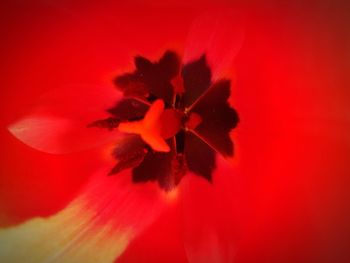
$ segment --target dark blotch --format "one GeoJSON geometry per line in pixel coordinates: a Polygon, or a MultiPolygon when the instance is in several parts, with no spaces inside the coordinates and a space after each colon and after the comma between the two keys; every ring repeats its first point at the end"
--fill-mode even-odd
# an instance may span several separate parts
{"type": "Polygon", "coordinates": [[[119,76],[114,79],[114,84],[118,87],[120,91],[122,91],[124,96],[129,97],[138,97],[145,98],[147,97],[149,93],[149,89],[148,88],[142,80],[142,75],[140,74],[132,73],[128,73],[123,75],[119,76]]]}
{"type": "Polygon", "coordinates": [[[192,104],[210,87],[211,83],[211,71],[206,61],[205,54],[197,60],[185,65],[182,70],[182,74],[185,91],[184,99],[184,103],[187,108],[192,104]]]}
{"type": "Polygon", "coordinates": [[[144,57],[140,56],[136,56],[134,59],[134,63],[138,71],[142,72],[150,70],[153,65],[153,63],[148,59],[144,57]]]}
{"type": "Polygon", "coordinates": [[[176,53],[171,51],[166,51],[162,57],[158,62],[152,62],[141,56],[135,57],[134,61],[136,69],[133,73],[124,74],[115,78],[114,82],[117,87],[123,92],[125,96],[130,96],[148,98],[159,98],[164,100],[168,105],[172,105],[174,94],[174,88],[171,83],[171,80],[179,73],[180,61],[176,53]]]}
{"type": "Polygon", "coordinates": [[[149,107],[148,105],[142,102],[135,99],[129,98],[122,100],[116,104],[116,106],[112,108],[107,110],[110,113],[120,120],[122,121],[126,121],[137,120],[143,118],[147,111],[149,107]]]}
{"type": "Polygon", "coordinates": [[[167,191],[171,190],[178,184],[185,173],[184,168],[184,160],[176,155],[175,150],[174,139],[170,139],[166,142],[172,147],[170,153],[156,152],[150,149],[150,150],[146,155],[140,165],[134,168],[132,174],[132,178],[134,183],[141,182],[154,181],[158,181],[161,188],[167,191]]]}
{"type": "Polygon", "coordinates": [[[104,119],[95,121],[89,124],[87,127],[92,127],[105,128],[109,130],[112,130],[118,127],[120,122],[119,119],[111,117],[104,119]]]}
{"type": "Polygon", "coordinates": [[[116,166],[110,171],[109,175],[113,175],[118,173],[125,169],[132,168],[137,166],[141,163],[145,156],[147,152],[147,147],[141,138],[137,135],[128,135],[120,141],[114,149],[112,154],[114,158],[118,161],[116,166]]]}
{"type": "Polygon", "coordinates": [[[176,135],[175,139],[176,141],[176,151],[178,154],[182,154],[184,153],[185,145],[185,132],[184,130],[180,130],[176,135]]]}
{"type": "Polygon", "coordinates": [[[89,125],[111,129],[116,128],[121,121],[131,121],[143,119],[149,108],[149,103],[161,98],[166,103],[166,108],[174,107],[179,111],[185,111],[182,124],[193,131],[182,130],[166,141],[172,150],[167,153],[155,151],[149,146],[137,135],[129,135],[119,142],[113,152],[113,156],[117,159],[117,163],[110,173],[110,175],[116,174],[123,170],[132,168],[132,179],[134,183],[153,181],[157,181],[161,188],[168,191],[178,185],[188,170],[212,182],[213,173],[216,167],[216,152],[226,156],[233,156],[234,145],[228,133],[236,126],[239,120],[237,112],[228,105],[228,99],[230,95],[230,82],[225,79],[211,85],[211,71],[207,63],[205,55],[185,65],[181,72],[182,80],[177,88],[177,95],[173,85],[175,76],[179,77],[180,61],[176,53],[167,50],[159,61],[153,62],[141,56],[135,56],[134,63],[136,68],[134,72],[115,77],[114,84],[127,96],[108,111],[113,117],[95,122],[89,125]],[[199,124],[186,126],[188,120],[192,113],[197,113],[200,117],[199,124]]]}
{"type": "Polygon", "coordinates": [[[165,78],[170,79],[174,78],[175,77],[179,74],[180,66],[180,60],[178,56],[175,52],[171,51],[166,51],[162,57],[159,62],[159,67],[160,67],[165,78]]]}
{"type": "Polygon", "coordinates": [[[230,95],[230,80],[221,80],[213,85],[200,99],[192,108],[192,112],[199,114],[202,118],[202,122],[196,127],[195,132],[197,133],[216,150],[224,156],[233,156],[233,143],[229,135],[230,131],[235,128],[239,121],[239,118],[237,112],[231,108],[227,101],[230,95]]]}
{"type": "Polygon", "coordinates": [[[185,156],[187,165],[189,170],[202,177],[206,179],[210,182],[212,181],[212,174],[216,166],[215,153],[206,143],[201,140],[196,136],[190,132],[186,132],[186,136],[185,138],[186,142],[185,147],[185,156]]]}

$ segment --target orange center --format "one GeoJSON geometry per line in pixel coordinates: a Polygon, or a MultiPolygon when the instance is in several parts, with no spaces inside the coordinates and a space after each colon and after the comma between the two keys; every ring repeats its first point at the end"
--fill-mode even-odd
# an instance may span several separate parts
{"type": "Polygon", "coordinates": [[[169,152],[170,148],[165,140],[174,136],[181,128],[181,124],[182,114],[174,109],[164,109],[164,103],[162,100],[158,99],[151,105],[149,109],[144,118],[140,121],[124,122],[119,125],[118,129],[122,132],[136,134],[140,135],[143,140],[156,151],[165,152],[169,152]]]}

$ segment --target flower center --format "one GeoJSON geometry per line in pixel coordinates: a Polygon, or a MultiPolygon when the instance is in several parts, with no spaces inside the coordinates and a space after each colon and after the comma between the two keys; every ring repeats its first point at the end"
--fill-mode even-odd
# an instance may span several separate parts
{"type": "Polygon", "coordinates": [[[121,122],[118,128],[121,132],[134,134],[138,134],[153,150],[161,152],[169,152],[170,148],[165,140],[174,136],[181,128],[181,122],[183,114],[181,112],[174,109],[164,109],[164,100],[158,99],[151,105],[145,116],[142,120],[136,121],[131,121],[121,122]]]}

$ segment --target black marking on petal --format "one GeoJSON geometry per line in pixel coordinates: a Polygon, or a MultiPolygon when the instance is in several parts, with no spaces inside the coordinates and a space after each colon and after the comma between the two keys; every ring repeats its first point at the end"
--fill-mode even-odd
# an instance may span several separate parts
{"type": "Polygon", "coordinates": [[[104,119],[95,121],[89,124],[87,127],[92,127],[105,128],[109,130],[112,130],[118,127],[120,122],[119,119],[111,117],[104,119]]]}
{"type": "Polygon", "coordinates": [[[232,108],[230,106],[227,101],[230,95],[230,80],[221,80],[214,84],[196,103],[190,111],[201,115],[202,121],[196,128],[194,132],[198,134],[205,141],[212,147],[224,156],[232,156],[234,146],[229,134],[232,129],[235,128],[239,121],[238,113],[232,108]]]}
{"type": "Polygon", "coordinates": [[[119,76],[114,79],[114,83],[119,90],[123,92],[124,96],[135,97],[146,97],[149,93],[149,89],[143,81],[142,74],[140,73],[126,73],[126,74],[119,76]]]}
{"type": "Polygon", "coordinates": [[[187,108],[194,103],[211,85],[211,70],[207,64],[205,54],[197,60],[185,65],[182,70],[182,74],[185,91],[184,99],[184,103],[187,108]]]}
{"type": "Polygon", "coordinates": [[[136,99],[130,98],[126,98],[117,103],[113,108],[106,110],[120,120],[122,121],[126,121],[126,120],[130,121],[135,120],[142,119],[146,113],[149,107],[148,105],[136,99]]]}
{"type": "Polygon", "coordinates": [[[174,105],[175,109],[183,110],[184,107],[183,102],[183,94],[176,94],[175,99],[174,105]]]}
{"type": "Polygon", "coordinates": [[[161,188],[168,191],[176,187],[188,170],[212,182],[212,176],[216,166],[216,152],[225,156],[232,156],[234,146],[229,133],[237,124],[239,120],[237,112],[229,105],[228,100],[230,93],[230,83],[227,79],[211,84],[211,71],[207,63],[205,55],[183,67],[181,73],[183,81],[176,92],[172,83],[179,73],[180,63],[177,54],[167,50],[158,62],[153,62],[144,57],[138,56],[134,59],[136,70],[132,73],[125,74],[116,78],[114,82],[127,98],[123,99],[108,111],[113,117],[95,122],[89,125],[112,129],[118,126],[120,121],[142,120],[149,108],[149,103],[161,98],[165,103],[166,108],[173,107],[179,111],[183,111],[182,127],[186,130],[181,130],[173,137],[166,141],[172,150],[167,153],[155,151],[150,147],[137,135],[129,135],[117,145],[113,152],[113,156],[119,161],[110,173],[110,175],[118,173],[122,170],[132,168],[132,179],[134,183],[153,181],[157,181],[161,188]]]}
{"type": "Polygon", "coordinates": [[[147,147],[141,138],[137,135],[127,135],[117,144],[112,153],[112,156],[118,161],[114,168],[110,171],[109,175],[113,175],[118,173],[125,169],[132,168],[138,166],[142,161],[147,152],[147,147]]]}
{"type": "Polygon", "coordinates": [[[153,65],[153,63],[149,60],[148,59],[141,56],[136,56],[134,59],[134,63],[136,67],[137,70],[141,72],[145,71],[150,70],[153,65]]]}
{"type": "Polygon", "coordinates": [[[186,160],[184,154],[180,153],[177,153],[173,159],[172,162],[173,175],[174,179],[174,184],[175,186],[179,184],[181,180],[186,173],[188,169],[187,170],[187,165],[186,160]]]}
{"type": "Polygon", "coordinates": [[[180,130],[176,135],[175,137],[176,143],[176,150],[177,154],[182,154],[184,153],[185,145],[185,132],[184,130],[180,130]]]}
{"type": "Polygon", "coordinates": [[[183,167],[182,163],[183,159],[181,157],[177,157],[175,151],[174,139],[170,139],[166,142],[171,146],[171,151],[167,153],[161,152],[157,152],[150,149],[139,166],[135,167],[132,172],[132,178],[135,183],[151,181],[158,181],[160,187],[166,191],[168,191],[172,189],[178,184],[185,173],[182,168],[183,167]]]}
{"type": "Polygon", "coordinates": [[[172,105],[174,94],[174,88],[170,81],[179,73],[180,63],[178,55],[174,52],[170,51],[166,51],[162,57],[158,62],[152,62],[145,58],[140,56],[135,57],[134,61],[136,69],[133,73],[129,73],[116,77],[114,80],[115,85],[123,92],[125,96],[148,98],[159,98],[164,100],[168,105],[172,105]]]}
{"type": "Polygon", "coordinates": [[[179,74],[180,66],[180,60],[178,56],[175,52],[171,51],[166,51],[163,55],[159,62],[159,65],[162,70],[162,72],[167,79],[171,79],[178,75],[179,74]]]}
{"type": "Polygon", "coordinates": [[[206,179],[210,182],[212,182],[212,174],[216,166],[215,152],[204,142],[191,132],[186,132],[185,142],[186,140],[185,149],[185,157],[187,165],[189,170],[202,177],[206,179]]]}
{"type": "Polygon", "coordinates": [[[157,101],[157,97],[156,96],[152,94],[148,94],[146,98],[148,102],[149,101],[151,103],[153,103],[156,99],[157,101]]]}

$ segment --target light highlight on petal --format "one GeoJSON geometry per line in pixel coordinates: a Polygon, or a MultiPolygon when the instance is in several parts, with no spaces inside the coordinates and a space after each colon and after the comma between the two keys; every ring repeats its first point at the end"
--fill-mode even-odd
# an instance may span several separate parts
{"type": "Polygon", "coordinates": [[[59,213],[46,219],[38,218],[29,221],[17,227],[6,229],[0,231],[0,259],[5,263],[26,262],[30,263],[45,262],[113,262],[125,249],[131,240],[141,232],[158,217],[167,201],[157,187],[149,184],[140,187],[133,185],[127,172],[114,177],[108,177],[104,175],[106,171],[102,171],[95,175],[82,191],[80,196],[59,213]]]}
{"type": "Polygon", "coordinates": [[[24,143],[33,148],[41,151],[55,154],[59,154],[79,151],[89,149],[111,142],[120,136],[116,129],[112,131],[93,127],[87,127],[94,121],[109,117],[108,113],[104,111],[111,107],[120,100],[120,93],[108,87],[85,85],[73,85],[68,87],[54,90],[42,97],[38,102],[38,106],[32,109],[27,116],[10,125],[8,129],[14,136],[24,143]]]}

